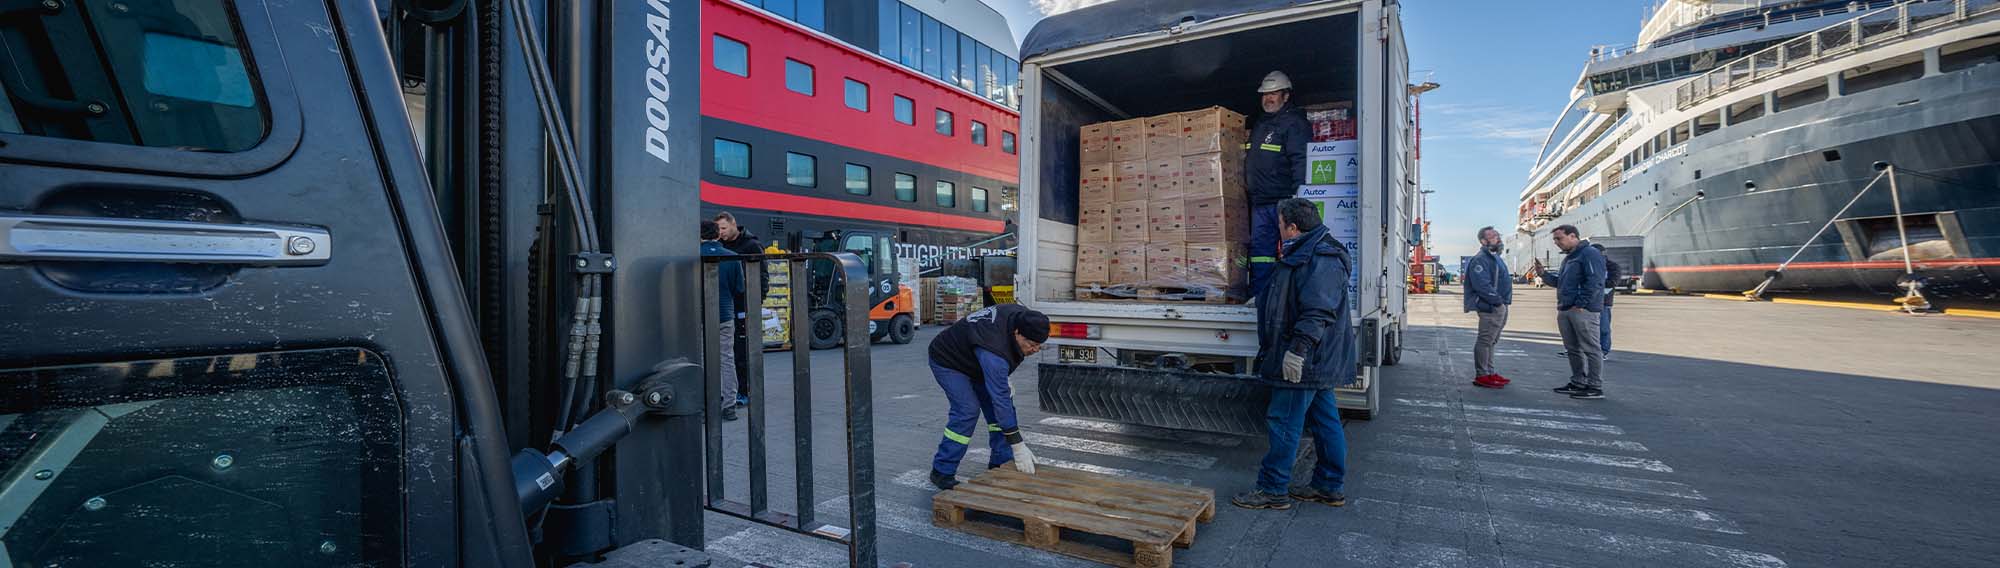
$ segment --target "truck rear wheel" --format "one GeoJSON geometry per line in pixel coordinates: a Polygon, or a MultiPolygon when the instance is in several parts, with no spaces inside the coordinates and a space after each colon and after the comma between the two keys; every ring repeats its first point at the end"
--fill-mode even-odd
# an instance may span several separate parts
{"type": "Polygon", "coordinates": [[[810,315],[809,343],[810,349],[815,350],[831,349],[840,345],[845,334],[842,320],[837,313],[829,309],[818,309],[812,311],[810,315]]]}
{"type": "Polygon", "coordinates": [[[1384,339],[1385,344],[1381,363],[1384,366],[1393,366],[1399,364],[1402,351],[1402,345],[1400,335],[1400,330],[1391,330],[1384,339]]]}
{"type": "Polygon", "coordinates": [[[913,341],[916,330],[913,316],[906,314],[898,314],[892,318],[888,324],[888,339],[895,344],[907,344],[913,341]]]}

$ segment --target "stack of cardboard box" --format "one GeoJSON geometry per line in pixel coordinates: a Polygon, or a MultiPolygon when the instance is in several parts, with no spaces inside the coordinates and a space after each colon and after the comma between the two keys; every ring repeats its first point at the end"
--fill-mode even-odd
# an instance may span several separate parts
{"type": "Polygon", "coordinates": [[[1081,128],[1080,211],[1075,282],[1081,290],[1123,285],[1188,290],[1191,295],[1213,297],[1240,286],[1245,276],[1245,246],[1249,223],[1243,175],[1244,116],[1218,106],[1204,109],[1129,120],[1088,125],[1081,128]]]}
{"type": "Polygon", "coordinates": [[[983,307],[981,290],[976,281],[970,278],[946,276],[935,279],[935,323],[948,325],[970,315],[983,307]]]}

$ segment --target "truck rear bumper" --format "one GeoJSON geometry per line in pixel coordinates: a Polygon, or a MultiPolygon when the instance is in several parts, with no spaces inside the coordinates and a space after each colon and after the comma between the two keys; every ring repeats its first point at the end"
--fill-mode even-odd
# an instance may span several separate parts
{"type": "MultiPolygon", "coordinates": [[[[1250,376],[1108,366],[1044,363],[1037,365],[1039,402],[1044,412],[1166,428],[1245,435],[1265,435],[1265,416],[1270,399],[1270,388],[1250,376]]],[[[1361,418],[1370,416],[1368,387],[1372,381],[1364,381],[1354,389],[1336,389],[1342,410],[1358,411],[1361,418]]]]}

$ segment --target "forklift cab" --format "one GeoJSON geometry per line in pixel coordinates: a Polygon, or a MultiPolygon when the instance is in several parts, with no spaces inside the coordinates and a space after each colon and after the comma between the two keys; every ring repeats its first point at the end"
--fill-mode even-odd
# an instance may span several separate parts
{"type": "MultiPolygon", "coordinates": [[[[900,284],[900,275],[895,260],[895,246],[888,234],[869,230],[832,230],[811,239],[812,252],[850,252],[860,257],[870,276],[867,305],[871,307],[869,319],[871,341],[887,340],[901,345],[910,342],[916,330],[914,292],[900,284]]],[[[846,300],[830,262],[816,261],[810,263],[810,297],[811,349],[829,349],[840,345],[845,319],[841,310],[846,300]]]]}

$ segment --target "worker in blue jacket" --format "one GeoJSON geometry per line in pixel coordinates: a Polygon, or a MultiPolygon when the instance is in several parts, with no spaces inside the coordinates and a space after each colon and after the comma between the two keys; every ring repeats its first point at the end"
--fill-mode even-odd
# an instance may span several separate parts
{"type": "Polygon", "coordinates": [[[1283,247],[1269,284],[1257,300],[1259,350],[1255,374],[1271,388],[1271,400],[1266,414],[1270,448],[1261,463],[1256,489],[1231,498],[1235,506],[1254,509],[1290,509],[1293,499],[1344,506],[1345,441],[1333,388],[1353,383],[1357,377],[1357,349],[1347,291],[1352,262],[1345,246],[1329,234],[1313,201],[1294,198],[1277,203],[1283,247]],[[1318,457],[1310,484],[1290,487],[1291,473],[1304,427],[1312,429],[1318,457]]]}
{"type": "Polygon", "coordinates": [[[1246,187],[1251,216],[1250,257],[1251,287],[1249,291],[1253,298],[1264,288],[1276,266],[1279,242],[1279,219],[1277,203],[1296,196],[1299,186],[1308,182],[1307,146],[1311,137],[1311,127],[1303,111],[1291,103],[1292,84],[1282,71],[1271,71],[1259,85],[1261,110],[1265,113],[1252,130],[1244,149],[1246,153],[1244,163],[1246,187]]]}
{"type": "Polygon", "coordinates": [[[1510,381],[1498,373],[1494,364],[1493,353],[1507,320],[1512,298],[1512,283],[1505,261],[1500,256],[1503,246],[1500,233],[1490,225],[1479,230],[1478,235],[1481,251],[1468,262],[1464,279],[1464,311],[1477,313],[1478,327],[1474,350],[1475,385],[1488,388],[1504,388],[1510,381]]]}
{"type": "Polygon", "coordinates": [[[1606,268],[1604,255],[1580,236],[1576,227],[1563,224],[1552,231],[1553,242],[1566,253],[1560,269],[1555,277],[1558,297],[1558,324],[1572,372],[1570,382],[1554,391],[1578,399],[1604,399],[1601,376],[1602,363],[1600,315],[1604,308],[1606,268]]]}
{"type": "Polygon", "coordinates": [[[979,310],[946,328],[929,345],[929,366],[949,402],[947,423],[933,461],[930,482],[940,489],[948,490],[959,484],[954,474],[967,449],[981,413],[987,417],[990,452],[989,469],[1011,464],[1020,472],[1034,474],[1034,457],[1020,432],[1008,377],[1025,358],[1040,351],[1051,330],[1046,315],[1010,302],[979,310]]]}

